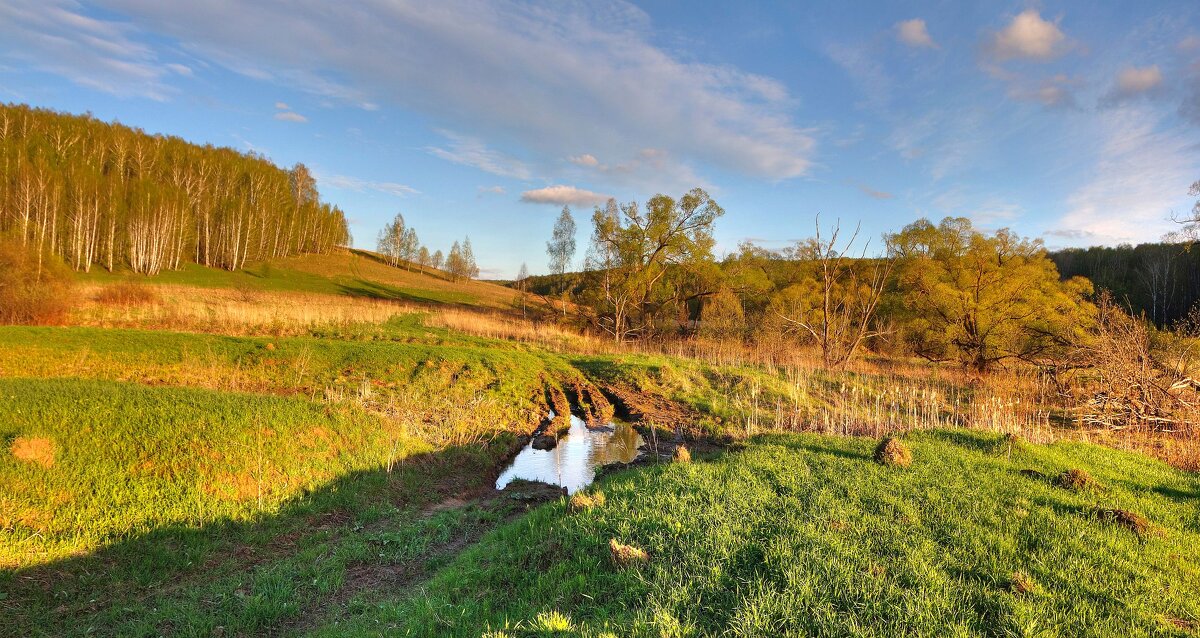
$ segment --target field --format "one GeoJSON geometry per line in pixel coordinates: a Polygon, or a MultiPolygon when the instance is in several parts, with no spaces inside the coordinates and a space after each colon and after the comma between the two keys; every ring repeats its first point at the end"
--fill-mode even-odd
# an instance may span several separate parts
{"type": "MultiPolygon", "coordinates": [[[[867,359],[839,373],[821,371],[802,353],[785,362],[711,343],[618,347],[559,326],[530,298],[525,312],[512,289],[389,267],[369,253],[353,252],[256,264],[234,274],[191,266],[147,280],[98,272],[80,277],[80,303],[65,326],[0,328],[0,635],[424,635],[537,634],[563,625],[579,635],[947,635],[1074,635],[1094,626],[1100,634],[1185,635],[1200,623],[1200,577],[1194,568],[1200,524],[1196,476],[1144,456],[1077,441],[1131,442],[1080,429],[1038,376],[1017,371],[980,381],[952,369],[909,360],[867,359]],[[631,418],[655,444],[681,436],[698,451],[693,464],[652,464],[616,473],[595,485],[608,496],[605,506],[572,515],[556,492],[531,484],[497,493],[493,479],[550,409],[631,418]],[[911,470],[883,468],[868,459],[877,437],[903,432],[916,453],[911,470]],[[650,561],[619,570],[608,556],[611,539],[645,548],[650,561]],[[1055,477],[1071,467],[1089,471],[1101,486],[1076,492],[1056,486],[1055,477]],[[1096,508],[1134,511],[1152,525],[1137,532],[1104,520],[1096,508]]],[[[1159,456],[1186,468],[1198,456],[1185,441],[1150,441],[1159,456]]]]}

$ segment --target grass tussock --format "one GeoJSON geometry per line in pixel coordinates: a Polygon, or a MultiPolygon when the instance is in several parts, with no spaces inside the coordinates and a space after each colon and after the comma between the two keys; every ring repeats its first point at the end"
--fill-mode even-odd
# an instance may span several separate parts
{"type": "Polygon", "coordinates": [[[576,513],[589,511],[594,508],[603,507],[606,501],[605,494],[599,490],[589,494],[589,493],[580,491],[572,495],[568,501],[568,511],[576,513]]]}
{"type": "Polygon", "coordinates": [[[609,543],[611,557],[612,561],[617,567],[622,568],[634,567],[649,562],[649,555],[645,550],[630,544],[624,544],[612,538],[609,543]]]}
{"type": "Polygon", "coordinates": [[[1009,590],[1010,592],[1017,595],[1022,595],[1035,592],[1037,588],[1036,583],[1027,575],[1020,571],[1015,571],[1010,575],[1009,590]]]}
{"type": "Polygon", "coordinates": [[[913,456],[910,448],[902,441],[893,437],[887,437],[880,442],[874,450],[873,457],[876,462],[886,466],[892,467],[909,468],[912,464],[913,456]]]}
{"type": "Polygon", "coordinates": [[[1103,488],[1102,484],[1093,477],[1090,473],[1085,470],[1077,468],[1072,468],[1064,471],[1056,477],[1055,482],[1059,487],[1076,491],[1098,491],[1103,488]]]}
{"type": "Polygon", "coordinates": [[[14,438],[10,446],[10,451],[13,457],[22,461],[34,463],[48,469],[55,464],[56,448],[52,439],[41,437],[20,437],[14,438]]]}

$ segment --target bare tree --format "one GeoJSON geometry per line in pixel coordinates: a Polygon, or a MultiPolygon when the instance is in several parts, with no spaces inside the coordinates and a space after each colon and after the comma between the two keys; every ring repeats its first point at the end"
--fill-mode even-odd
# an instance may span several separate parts
{"type": "Polygon", "coordinates": [[[870,259],[866,258],[869,242],[864,245],[858,258],[848,256],[854,249],[860,230],[860,225],[844,244],[840,244],[840,222],[835,222],[828,240],[823,238],[818,217],[815,237],[797,246],[797,257],[814,268],[815,279],[808,280],[810,285],[798,285],[785,290],[775,302],[775,313],[788,327],[811,339],[821,348],[823,364],[829,368],[841,367],[851,360],[868,340],[885,334],[876,324],[875,315],[895,262],[890,254],[870,259]]]}

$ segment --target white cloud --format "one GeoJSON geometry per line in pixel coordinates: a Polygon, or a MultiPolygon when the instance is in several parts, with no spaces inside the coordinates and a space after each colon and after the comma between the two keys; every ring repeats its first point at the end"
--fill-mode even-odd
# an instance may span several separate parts
{"type": "Polygon", "coordinates": [[[361,192],[372,190],[397,197],[404,197],[421,193],[410,186],[393,182],[370,181],[350,176],[316,174],[318,186],[327,186],[340,189],[361,192]]]}
{"type": "Polygon", "coordinates": [[[306,117],[297,113],[288,111],[279,112],[274,115],[274,119],[282,121],[300,123],[304,123],[308,121],[306,117]]]}
{"type": "Polygon", "coordinates": [[[567,185],[555,185],[523,192],[520,200],[527,203],[584,206],[599,204],[608,200],[610,196],[567,185]]]}
{"type": "Polygon", "coordinates": [[[996,60],[1025,59],[1044,61],[1062,55],[1068,43],[1067,39],[1056,23],[1044,20],[1036,9],[1028,9],[1017,15],[1004,29],[993,34],[988,44],[987,50],[996,60]]]}
{"type": "Polygon", "coordinates": [[[185,65],[176,63],[167,63],[165,68],[181,76],[190,77],[194,74],[191,68],[185,65]]]}
{"type": "Polygon", "coordinates": [[[490,194],[501,195],[506,194],[506,190],[503,186],[495,185],[496,186],[484,187],[479,187],[478,190],[479,194],[490,194]]]}
{"type": "Polygon", "coordinates": [[[761,178],[788,179],[807,173],[816,146],[813,134],[793,121],[794,99],[779,81],[732,67],[681,59],[651,42],[648,16],[637,7],[619,0],[564,4],[515,4],[460,0],[426,4],[368,0],[332,13],[324,0],[248,3],[231,0],[168,4],[157,0],[100,0],[107,9],[129,16],[155,37],[175,37],[186,51],[234,70],[302,90],[366,107],[382,100],[429,115],[445,125],[486,139],[497,139],[545,158],[561,158],[582,147],[599,156],[645,146],[667,149],[674,156],[761,178]],[[289,33],[287,38],[264,38],[263,33],[289,33]]]}
{"type": "Polygon", "coordinates": [[[933,40],[928,32],[926,22],[922,19],[912,19],[900,22],[895,25],[898,39],[903,43],[909,46],[919,48],[937,48],[938,46],[933,40]]]}
{"type": "Polygon", "coordinates": [[[599,162],[596,157],[590,154],[582,154],[568,158],[568,161],[579,166],[588,167],[595,167],[599,165],[599,162]]]}
{"type": "Polygon", "coordinates": [[[459,164],[474,167],[495,175],[523,180],[532,178],[532,172],[523,162],[490,148],[482,140],[448,131],[438,131],[448,140],[448,147],[427,147],[425,150],[435,156],[459,164]]]}
{"type": "Polygon", "coordinates": [[[290,106],[286,103],[281,101],[277,101],[274,105],[276,109],[281,110],[290,110],[290,106]]]}
{"type": "Polygon", "coordinates": [[[1079,148],[1080,155],[1097,157],[1095,165],[1089,172],[1091,179],[1073,192],[1066,200],[1070,210],[1055,226],[1069,231],[1090,233],[1098,240],[1111,243],[1155,240],[1172,227],[1168,219],[1171,212],[1187,204],[1186,191],[1194,176],[1194,138],[1177,129],[1163,128],[1163,118],[1147,106],[1128,105],[1103,112],[1097,123],[1095,148],[1079,148]]]}

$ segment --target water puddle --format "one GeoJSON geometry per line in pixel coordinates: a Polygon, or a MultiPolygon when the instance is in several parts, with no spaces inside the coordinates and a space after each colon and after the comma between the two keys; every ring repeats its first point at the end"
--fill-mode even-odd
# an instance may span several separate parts
{"type": "Polygon", "coordinates": [[[569,493],[574,493],[590,484],[594,479],[597,468],[612,463],[629,463],[639,455],[638,447],[643,444],[643,438],[628,424],[615,422],[598,429],[588,428],[583,420],[571,415],[569,432],[559,439],[558,445],[552,450],[535,450],[531,442],[515,457],[510,465],[497,479],[496,488],[502,489],[515,479],[540,481],[565,487],[569,493]]]}

